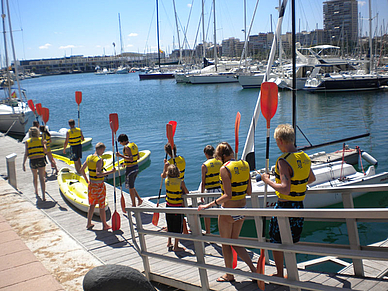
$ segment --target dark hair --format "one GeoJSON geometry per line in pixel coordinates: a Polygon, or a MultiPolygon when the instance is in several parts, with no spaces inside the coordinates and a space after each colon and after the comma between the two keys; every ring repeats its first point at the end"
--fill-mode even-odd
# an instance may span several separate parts
{"type": "Polygon", "coordinates": [[[70,119],[68,122],[70,126],[74,126],[75,124],[75,123],[74,119],[70,119]]]}
{"type": "Polygon", "coordinates": [[[39,126],[39,121],[35,120],[33,122],[33,126],[39,128],[40,124],[39,126]]]}
{"type": "Polygon", "coordinates": [[[214,156],[214,152],[215,150],[213,146],[211,145],[206,145],[204,149],[204,153],[209,156],[214,156]]]}
{"type": "Polygon", "coordinates": [[[118,142],[127,142],[128,140],[128,136],[125,134],[120,134],[118,138],[118,142]]]}
{"type": "MultiPolygon", "coordinates": [[[[172,156],[172,152],[170,143],[166,143],[164,147],[166,153],[170,155],[171,156],[172,156]]],[[[176,156],[177,148],[175,143],[174,146],[174,156],[176,156]]]]}
{"type": "Polygon", "coordinates": [[[47,127],[43,125],[39,125],[41,126],[39,128],[41,132],[46,134],[46,135],[50,137],[51,136],[48,130],[47,131],[47,127]]]}

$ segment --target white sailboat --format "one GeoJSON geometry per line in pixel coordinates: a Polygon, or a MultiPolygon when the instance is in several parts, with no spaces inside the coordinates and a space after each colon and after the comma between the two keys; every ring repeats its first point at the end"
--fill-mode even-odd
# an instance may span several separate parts
{"type": "MultiPolygon", "coordinates": [[[[316,181],[309,186],[309,188],[321,188],[336,187],[356,185],[362,185],[384,183],[388,181],[388,171],[376,175],[375,168],[372,164],[365,173],[357,172],[353,166],[345,162],[338,161],[336,162],[324,162],[311,166],[316,177],[316,181]]],[[[264,170],[256,171],[254,152],[254,135],[256,126],[260,112],[260,101],[261,93],[259,93],[258,99],[242,155],[242,159],[247,160],[250,166],[252,181],[252,192],[259,195],[259,199],[260,205],[264,205],[264,200],[266,203],[266,207],[274,207],[278,197],[274,194],[268,195],[266,200],[264,193],[265,190],[263,181],[256,181],[256,175],[264,172],[264,170]]],[[[328,206],[342,201],[342,195],[334,194],[332,195],[322,195],[318,198],[316,195],[306,196],[305,200],[305,207],[311,208],[328,206]]],[[[267,77],[272,64],[276,48],[276,40],[279,35],[282,21],[287,0],[283,0],[282,6],[279,12],[279,17],[276,32],[272,46],[264,81],[267,77]]],[[[296,91],[293,89],[293,124],[295,129],[296,117],[295,107],[296,101],[296,91]]],[[[296,59],[295,52],[295,48],[293,48],[293,63],[296,59]]],[[[291,86],[296,87],[296,79],[294,78],[291,86]]],[[[295,72],[296,68],[294,65],[292,77],[296,76],[295,72]]],[[[353,197],[361,195],[364,193],[354,193],[353,197]]],[[[271,173],[271,179],[274,179],[274,173],[271,173]]],[[[343,141],[356,138],[342,139],[343,141]]]]}
{"type": "Polygon", "coordinates": [[[6,76],[0,88],[0,92],[3,94],[0,98],[0,131],[3,132],[18,135],[24,135],[32,125],[34,119],[34,115],[28,105],[24,90],[21,89],[19,81],[18,67],[18,63],[16,58],[12,32],[12,27],[10,17],[8,0],[1,0],[2,10],[2,19],[5,55],[6,76]],[[8,58],[7,37],[7,33],[8,31],[12,48],[14,62],[15,74],[11,72],[8,58]],[[13,83],[13,75],[17,84],[16,88],[12,87],[13,83]],[[5,21],[8,17],[8,29],[5,21]]]}

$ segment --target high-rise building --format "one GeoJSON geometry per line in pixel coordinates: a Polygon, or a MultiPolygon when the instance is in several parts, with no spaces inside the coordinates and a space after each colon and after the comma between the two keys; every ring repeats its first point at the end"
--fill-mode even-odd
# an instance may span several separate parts
{"type": "Polygon", "coordinates": [[[357,43],[358,35],[358,11],[357,0],[328,0],[323,3],[324,30],[327,32],[327,43],[335,45],[349,45],[353,46],[357,43]]]}

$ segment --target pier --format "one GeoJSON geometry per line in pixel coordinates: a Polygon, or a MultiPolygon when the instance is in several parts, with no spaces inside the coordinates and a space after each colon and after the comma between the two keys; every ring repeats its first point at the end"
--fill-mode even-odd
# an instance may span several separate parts
{"type": "MultiPolygon", "coordinates": [[[[365,221],[388,222],[388,209],[375,209],[371,211],[354,209],[338,210],[334,209],[304,210],[293,214],[316,220],[326,219],[346,221],[351,245],[341,246],[307,243],[291,244],[287,230],[287,217],[292,213],[285,211],[279,212],[283,222],[280,226],[285,238],[282,245],[271,244],[261,239],[240,238],[238,242],[225,240],[215,235],[203,235],[199,222],[199,215],[215,216],[221,213],[232,213],[236,210],[210,209],[200,213],[194,209],[181,209],[187,216],[190,223],[191,234],[183,235],[171,234],[161,230],[165,226],[164,213],[171,211],[177,212],[176,209],[155,208],[145,200],[141,207],[131,209],[129,195],[125,194],[128,213],[122,213],[119,201],[116,208],[121,218],[121,229],[115,232],[102,230],[101,224],[96,220],[93,231],[86,230],[86,214],[77,210],[64,199],[60,192],[56,177],[50,175],[50,169],[47,165],[48,176],[46,187],[46,202],[35,196],[32,184],[32,174],[27,164],[25,172],[21,171],[25,145],[7,136],[0,136],[0,176],[0,194],[2,202],[0,206],[0,225],[8,224],[10,229],[0,231],[14,231],[15,235],[8,241],[8,247],[20,239],[35,256],[34,264],[40,264],[48,271],[43,276],[36,274],[19,282],[13,281],[4,286],[0,285],[0,289],[9,290],[18,290],[17,286],[31,280],[38,282],[44,277],[52,283],[53,277],[55,286],[46,290],[82,290],[82,281],[84,276],[90,269],[103,264],[117,264],[126,265],[139,270],[152,280],[158,290],[181,290],[258,290],[257,284],[251,279],[263,279],[266,283],[266,290],[388,290],[388,254],[387,241],[375,246],[360,246],[358,240],[357,221],[365,221]],[[249,272],[246,264],[239,259],[237,268],[229,271],[235,274],[236,283],[219,283],[214,280],[225,272],[221,248],[221,243],[228,243],[249,247],[253,249],[280,249],[285,251],[288,279],[269,277],[275,270],[274,264],[268,260],[266,266],[266,275],[253,274],[249,272]],[[296,264],[295,253],[316,253],[327,259],[340,262],[337,257],[353,258],[353,264],[344,267],[343,271],[337,274],[310,271],[302,264],[296,264]],[[6,157],[16,153],[16,176],[17,190],[8,184],[7,177],[6,157]],[[182,245],[186,248],[185,252],[169,252],[166,246],[168,236],[179,237],[182,245]],[[158,228],[151,224],[152,216],[155,211],[161,212],[158,228]]],[[[10,275],[15,270],[14,276],[20,276],[16,268],[33,266],[31,262],[22,263],[17,267],[10,265],[0,269],[0,279],[10,275]]],[[[250,218],[261,221],[261,217],[274,215],[274,209],[247,210],[246,213],[250,218]]],[[[107,184],[107,196],[110,210],[109,219],[115,208],[113,201],[113,186],[107,184]]],[[[198,194],[192,194],[185,199],[191,199],[194,207],[198,194]]],[[[258,256],[255,252],[249,251],[253,261],[257,262],[258,256]]],[[[58,168],[66,166],[63,162],[57,161],[58,168]]],[[[116,196],[120,197],[120,189],[116,187],[116,196]]],[[[344,205],[351,209],[351,200],[346,200],[350,205],[344,205]]],[[[22,255],[29,254],[28,250],[24,250],[22,255]]],[[[351,197],[349,190],[344,196],[351,197]]],[[[1,254],[3,260],[5,256],[3,250],[1,254]]]]}

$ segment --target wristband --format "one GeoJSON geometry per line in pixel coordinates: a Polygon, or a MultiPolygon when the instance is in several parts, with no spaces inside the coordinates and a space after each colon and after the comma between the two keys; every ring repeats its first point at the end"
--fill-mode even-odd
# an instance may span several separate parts
{"type": "Polygon", "coordinates": [[[218,207],[219,205],[216,200],[216,198],[214,201],[216,206],[218,207]]]}

